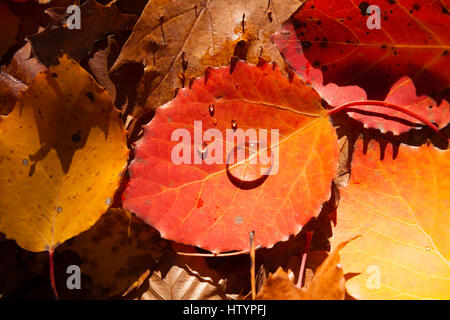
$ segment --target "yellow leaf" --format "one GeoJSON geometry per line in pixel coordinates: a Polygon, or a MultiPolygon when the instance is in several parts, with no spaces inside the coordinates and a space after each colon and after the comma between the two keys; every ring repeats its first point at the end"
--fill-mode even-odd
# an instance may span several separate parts
{"type": "Polygon", "coordinates": [[[107,92],[96,84],[90,75],[71,59],[62,56],[59,64],[38,75],[30,86],[22,95],[9,115],[0,118],[0,213],[0,231],[16,241],[24,249],[37,252],[52,248],[92,226],[110,205],[128,157],[125,133],[119,114],[114,108],[107,92]]]}
{"type": "Polygon", "coordinates": [[[450,272],[449,261],[450,253],[448,220],[450,204],[450,169],[449,165],[450,149],[440,150],[431,145],[416,147],[401,145],[397,151],[390,143],[384,149],[374,139],[366,145],[362,139],[356,143],[352,157],[351,178],[348,186],[340,190],[340,200],[337,217],[337,223],[330,240],[332,247],[347,237],[357,234],[363,235],[341,251],[343,269],[356,275],[346,281],[346,288],[349,294],[358,299],[450,299],[450,272]]]}

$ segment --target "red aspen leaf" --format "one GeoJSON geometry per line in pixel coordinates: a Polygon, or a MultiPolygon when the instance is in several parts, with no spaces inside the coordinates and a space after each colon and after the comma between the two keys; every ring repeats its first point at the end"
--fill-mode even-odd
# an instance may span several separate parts
{"type": "MultiPolygon", "coordinates": [[[[86,56],[92,48],[96,41],[108,34],[123,31],[132,27],[138,18],[133,15],[121,14],[117,7],[112,3],[105,6],[99,4],[95,1],[89,0],[80,6],[82,24],[81,29],[69,29],[64,25],[47,29],[42,32],[27,37],[33,48],[33,52],[37,57],[46,67],[57,63],[57,58],[61,51],[78,60],[86,56]]],[[[66,8],[61,8],[64,13],[66,8]]]]}
{"type": "MultiPolygon", "coordinates": [[[[410,111],[429,120],[440,128],[445,127],[450,121],[450,105],[444,98],[438,106],[435,101],[426,95],[416,96],[416,89],[411,79],[407,77],[402,77],[392,87],[384,101],[396,105],[401,106],[410,111]]],[[[348,112],[349,116],[363,123],[364,127],[369,128],[379,129],[382,133],[391,132],[396,135],[406,132],[414,128],[422,128],[424,124],[415,118],[408,115],[403,112],[371,104],[368,101],[367,105],[361,105],[357,106],[358,112],[348,112]]]]}
{"type": "MultiPolygon", "coordinates": [[[[357,85],[366,91],[369,99],[382,100],[396,81],[403,75],[411,77],[420,95],[425,94],[434,98],[438,97],[450,86],[450,75],[442,70],[447,70],[450,59],[448,51],[450,43],[450,35],[448,31],[450,20],[446,4],[440,1],[414,0],[400,0],[392,1],[378,0],[370,1],[370,5],[379,6],[381,13],[380,29],[368,29],[367,22],[369,16],[366,12],[369,3],[364,1],[356,2],[348,0],[331,3],[327,0],[311,0],[294,14],[291,21],[298,41],[302,44],[304,54],[310,65],[321,70],[324,84],[333,83],[340,85],[357,85]]],[[[298,58],[285,55],[289,63],[298,58]]],[[[297,70],[306,74],[309,70],[297,70]]]]}
{"type": "Polygon", "coordinates": [[[128,158],[128,150],[126,146],[126,135],[118,112],[114,108],[106,91],[95,83],[92,77],[73,60],[64,55],[59,59],[59,64],[37,75],[31,85],[20,96],[12,112],[0,118],[0,210],[0,231],[5,233],[8,238],[13,239],[24,249],[36,252],[52,249],[59,244],[92,226],[110,205],[128,158]]]}
{"type": "MultiPolygon", "coordinates": [[[[301,8],[272,38],[274,42],[288,63],[306,82],[310,83],[316,90],[331,106],[336,107],[354,101],[370,99],[384,100],[403,107],[427,118],[442,127],[448,123],[449,115],[448,102],[439,98],[448,98],[449,76],[444,72],[450,61],[447,53],[450,40],[445,27],[450,23],[450,19],[439,2],[430,3],[426,1],[398,1],[391,3],[384,1],[376,1],[369,3],[381,7],[381,29],[369,29],[365,26],[369,15],[361,15],[361,9],[348,1],[341,2],[338,9],[327,1],[313,0],[301,8]],[[429,96],[442,100],[439,107],[435,107],[437,103],[429,96]]],[[[399,134],[418,126],[418,120],[390,109],[371,106],[357,108],[370,112],[351,115],[356,119],[361,121],[365,126],[399,134]]],[[[365,2],[361,2],[360,7],[365,7],[365,2]]]]}
{"type": "MultiPolygon", "coordinates": [[[[129,166],[130,182],[123,195],[123,206],[157,229],[164,238],[218,252],[249,249],[249,231],[256,231],[256,246],[271,247],[275,242],[287,240],[290,235],[298,233],[311,218],[317,216],[323,203],[330,197],[331,183],[337,169],[338,146],[336,134],[317,94],[297,77],[288,80],[274,64],[262,63],[257,66],[238,61],[230,73],[232,67],[211,68],[207,76],[194,81],[191,88],[180,89],[175,99],[157,109],[154,119],[144,127],[144,135],[135,148],[135,158],[129,166]],[[231,152],[240,145],[230,141],[224,146],[223,140],[226,136],[226,129],[230,132],[248,133],[250,128],[258,131],[260,148],[244,161],[234,162],[228,166],[226,162],[231,152]],[[213,152],[205,152],[205,147],[201,141],[194,141],[194,121],[202,121],[203,134],[207,129],[216,129],[224,138],[216,137],[214,144],[206,137],[219,161],[210,164],[204,162],[213,160],[213,152]],[[190,151],[185,153],[192,162],[194,156],[199,161],[202,154],[206,154],[204,161],[199,164],[186,164],[176,165],[171,158],[172,150],[183,143],[190,151]],[[178,138],[172,141],[172,133],[177,129],[185,129],[189,136],[179,143],[178,138]],[[268,150],[271,154],[266,167],[262,166],[258,159],[268,150]],[[261,141],[262,134],[260,129],[267,129],[267,143],[265,148],[261,141]],[[252,158],[257,159],[256,164],[249,163],[252,158]]],[[[250,153],[251,143],[244,148],[250,153]]]]}
{"type": "Polygon", "coordinates": [[[367,146],[360,140],[356,145],[352,165],[350,184],[341,190],[341,197],[338,209],[337,222],[331,242],[333,246],[349,236],[363,235],[346,246],[341,252],[343,269],[349,272],[361,274],[347,280],[346,285],[349,294],[358,299],[449,299],[450,275],[449,259],[450,253],[448,218],[450,203],[450,168],[448,164],[450,160],[450,150],[441,150],[431,146],[412,147],[403,145],[394,153],[390,143],[383,152],[385,158],[380,161],[381,151],[379,145],[374,141],[367,146]]]}
{"type": "Polygon", "coordinates": [[[136,63],[144,65],[144,74],[137,90],[137,108],[133,114],[137,116],[146,109],[150,110],[169,101],[174,95],[174,89],[187,87],[191,78],[201,76],[206,67],[228,65],[233,55],[256,65],[260,56],[269,61],[275,61],[280,65],[284,64],[282,57],[269,38],[292,14],[302,4],[302,0],[273,0],[269,1],[253,0],[242,1],[238,0],[209,1],[201,0],[176,0],[172,1],[156,0],[148,2],[128,41],[124,46],[111,72],[119,72],[120,66],[136,63]]]}

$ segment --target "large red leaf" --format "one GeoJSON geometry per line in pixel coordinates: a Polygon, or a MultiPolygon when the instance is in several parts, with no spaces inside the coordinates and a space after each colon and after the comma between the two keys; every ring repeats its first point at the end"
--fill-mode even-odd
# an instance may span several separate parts
{"type": "MultiPolygon", "coordinates": [[[[330,196],[330,186],[337,169],[338,146],[336,135],[316,92],[297,77],[286,79],[276,66],[263,63],[256,66],[240,62],[233,66],[210,69],[204,77],[193,81],[191,88],[180,89],[175,99],[157,109],[154,119],[144,127],[144,135],[136,147],[134,159],[129,168],[131,179],[124,193],[124,207],[136,213],[138,217],[157,228],[163,237],[187,244],[195,245],[214,252],[249,249],[249,231],[256,230],[256,245],[268,247],[300,231],[307,221],[319,213],[322,204],[330,196]],[[250,158],[245,161],[232,164],[185,164],[176,165],[171,159],[171,152],[179,142],[170,140],[175,129],[185,128],[191,135],[186,144],[191,150],[191,159],[204,148],[202,142],[194,141],[194,121],[202,121],[202,131],[217,129],[225,136],[227,130],[268,129],[268,145],[272,155],[270,175],[262,175],[257,164],[249,164],[250,158]],[[279,143],[271,139],[278,137],[279,143]],[[273,128],[280,131],[271,133],[273,128]]],[[[212,158],[212,150],[203,157],[205,161],[212,158]]],[[[224,163],[229,154],[224,150],[221,158],[224,163]]],[[[218,139],[214,142],[223,147],[223,141],[218,139]]],[[[251,140],[247,142],[246,149],[251,149],[251,140]]],[[[236,142],[231,142],[231,148],[236,147],[236,142]]],[[[258,151],[251,156],[261,156],[258,151]]]]}
{"type": "Polygon", "coordinates": [[[393,84],[404,74],[414,79],[416,87],[420,88],[419,94],[425,94],[435,97],[450,86],[450,75],[445,71],[449,65],[448,49],[450,44],[450,34],[447,29],[450,24],[450,17],[444,3],[440,1],[416,0],[397,0],[393,1],[379,0],[369,1],[371,5],[378,5],[381,11],[381,29],[368,29],[366,9],[369,3],[362,1],[341,0],[337,1],[323,0],[311,0],[294,15],[292,20],[298,40],[303,44],[303,52],[310,63],[323,71],[324,83],[335,83],[339,85],[358,85],[368,93],[369,99],[383,99],[393,84]]]}
{"type": "MultiPolygon", "coordinates": [[[[411,110],[443,127],[448,123],[449,115],[448,103],[444,99],[439,107],[429,96],[436,98],[448,98],[450,76],[442,70],[447,70],[450,62],[448,52],[450,37],[448,31],[450,19],[446,10],[440,2],[418,1],[371,1],[370,5],[378,5],[381,10],[381,29],[368,29],[366,23],[369,15],[363,15],[368,4],[366,2],[356,3],[347,0],[336,3],[332,1],[312,0],[302,7],[272,38],[288,63],[304,80],[311,84],[328,103],[334,107],[353,101],[371,99],[384,100],[411,110]],[[434,107],[431,112],[429,106],[434,107]]],[[[405,132],[420,122],[406,115],[401,115],[402,122],[387,121],[399,119],[400,113],[372,106],[359,108],[373,113],[353,116],[363,122],[365,126],[377,128],[384,132],[391,131],[395,133],[405,132]],[[384,114],[384,118],[374,118],[380,111],[384,114]]]]}
{"type": "Polygon", "coordinates": [[[372,141],[366,146],[361,139],[356,145],[351,170],[351,178],[348,186],[342,189],[334,235],[331,240],[332,246],[338,245],[342,240],[359,234],[363,236],[348,244],[341,252],[341,260],[344,271],[359,274],[346,281],[346,288],[353,297],[360,299],[448,299],[450,295],[450,269],[449,265],[450,251],[448,220],[450,211],[450,150],[440,150],[431,146],[413,147],[402,145],[396,151],[390,144],[384,149],[380,149],[378,142],[372,141]]]}

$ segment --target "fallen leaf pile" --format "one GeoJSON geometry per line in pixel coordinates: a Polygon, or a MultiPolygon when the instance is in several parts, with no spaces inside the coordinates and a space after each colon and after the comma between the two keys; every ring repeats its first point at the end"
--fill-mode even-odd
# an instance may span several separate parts
{"type": "Polygon", "coordinates": [[[0,0],[0,247],[0,299],[84,299],[197,300],[202,299],[241,300],[450,299],[449,237],[450,193],[450,139],[449,10],[445,1],[407,0],[340,1],[320,0],[148,0],[24,1],[0,0]],[[79,270],[80,288],[69,288],[70,270],[79,270]],[[69,23],[79,18],[80,29],[69,23]]]}

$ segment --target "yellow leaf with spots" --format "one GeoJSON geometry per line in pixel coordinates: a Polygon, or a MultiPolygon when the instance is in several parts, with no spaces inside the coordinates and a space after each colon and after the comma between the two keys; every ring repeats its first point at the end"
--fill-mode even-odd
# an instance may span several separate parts
{"type": "Polygon", "coordinates": [[[0,118],[0,231],[16,241],[24,249],[37,252],[52,248],[92,226],[106,210],[111,202],[119,182],[121,173],[126,166],[128,154],[125,133],[118,111],[114,109],[107,92],[96,84],[91,76],[72,60],[64,56],[60,58],[60,64],[52,67],[47,71],[39,74],[17,102],[12,112],[7,116],[0,118]]]}

